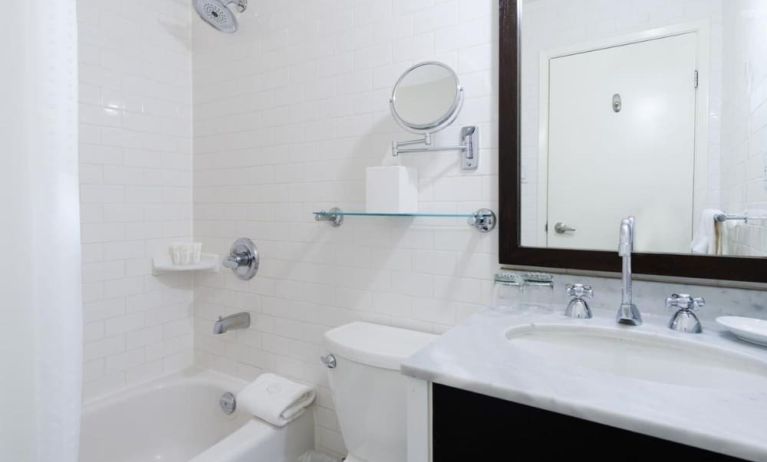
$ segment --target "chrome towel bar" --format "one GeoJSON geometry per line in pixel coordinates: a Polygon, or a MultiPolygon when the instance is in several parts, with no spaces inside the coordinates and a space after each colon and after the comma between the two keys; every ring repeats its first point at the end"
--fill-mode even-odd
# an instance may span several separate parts
{"type": "Polygon", "coordinates": [[[747,223],[750,220],[767,220],[767,216],[750,216],[746,214],[733,214],[721,213],[714,216],[715,221],[720,223],[728,221],[743,221],[747,223]]]}

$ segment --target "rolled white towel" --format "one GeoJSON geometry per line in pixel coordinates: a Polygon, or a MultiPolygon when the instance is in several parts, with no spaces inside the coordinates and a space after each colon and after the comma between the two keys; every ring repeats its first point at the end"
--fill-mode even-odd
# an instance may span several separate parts
{"type": "Polygon", "coordinates": [[[277,375],[269,373],[264,373],[238,393],[237,402],[240,408],[261,419],[276,426],[283,427],[303,414],[307,407],[312,404],[316,396],[315,390],[311,387],[299,384],[277,375]]]}

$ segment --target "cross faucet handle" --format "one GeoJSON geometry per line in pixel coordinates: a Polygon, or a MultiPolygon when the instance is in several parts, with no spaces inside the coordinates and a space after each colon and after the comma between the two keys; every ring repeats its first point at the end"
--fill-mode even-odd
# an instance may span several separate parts
{"type": "Polygon", "coordinates": [[[569,284],[567,287],[567,295],[580,298],[591,298],[593,295],[593,290],[591,285],[586,285],[577,283],[579,284],[569,284]]]}
{"type": "Polygon", "coordinates": [[[705,306],[705,299],[701,297],[693,297],[688,294],[672,294],[672,296],[666,299],[666,307],[669,308],[685,309],[687,310],[696,311],[704,306],[705,306]]]}

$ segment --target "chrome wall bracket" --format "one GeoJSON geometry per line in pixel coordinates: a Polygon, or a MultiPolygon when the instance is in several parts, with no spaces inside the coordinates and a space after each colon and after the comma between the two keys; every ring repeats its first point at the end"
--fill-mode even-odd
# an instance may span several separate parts
{"type": "Polygon", "coordinates": [[[497,222],[497,216],[492,210],[483,208],[476,211],[473,217],[469,218],[468,223],[475,228],[481,233],[487,233],[495,229],[497,222]]]}
{"type": "Polygon", "coordinates": [[[315,221],[326,221],[330,223],[334,227],[339,227],[344,222],[344,218],[343,213],[341,209],[337,207],[333,207],[327,211],[323,210],[319,213],[315,213],[315,221]]]}
{"type": "Polygon", "coordinates": [[[459,151],[461,154],[461,168],[464,170],[474,170],[478,168],[479,164],[479,128],[476,126],[466,126],[461,129],[461,145],[455,146],[434,146],[432,143],[432,136],[428,133],[424,134],[423,138],[419,139],[396,142],[392,142],[392,154],[395,158],[401,154],[427,152],[454,151],[459,151]],[[408,148],[404,146],[423,145],[423,146],[408,148]]]}

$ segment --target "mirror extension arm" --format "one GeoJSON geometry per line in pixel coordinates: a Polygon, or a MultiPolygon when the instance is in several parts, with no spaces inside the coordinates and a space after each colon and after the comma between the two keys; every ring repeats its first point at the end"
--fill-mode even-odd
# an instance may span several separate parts
{"type": "Polygon", "coordinates": [[[395,158],[400,154],[424,152],[457,151],[461,151],[461,167],[465,170],[474,170],[478,168],[479,162],[479,129],[475,126],[467,126],[462,128],[461,133],[462,144],[457,146],[436,146],[432,145],[432,139],[430,134],[426,133],[422,139],[402,141],[392,143],[392,154],[395,158]],[[416,145],[421,143],[423,146],[407,148],[402,147],[416,145]]]}

